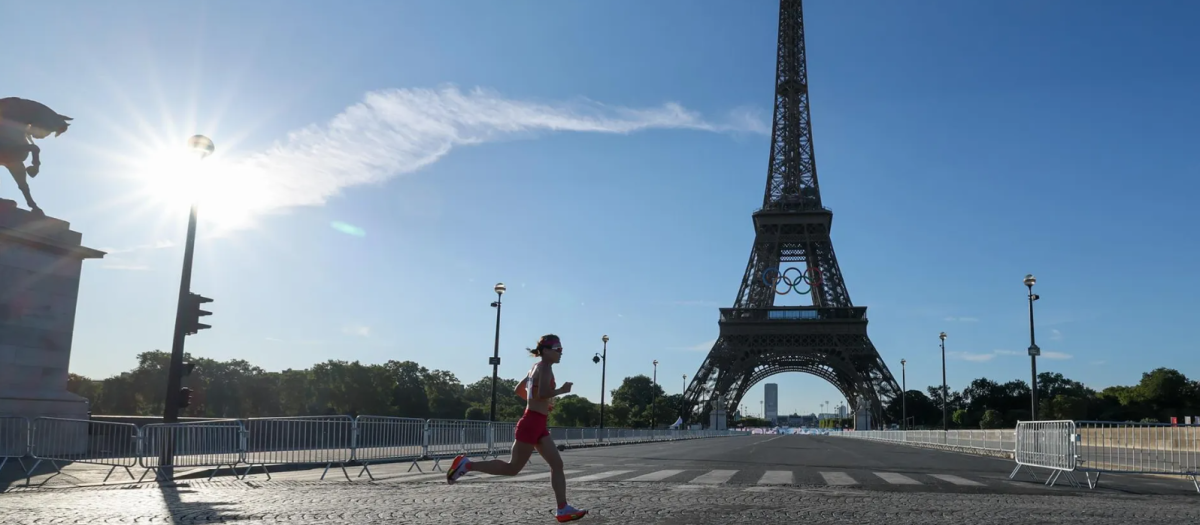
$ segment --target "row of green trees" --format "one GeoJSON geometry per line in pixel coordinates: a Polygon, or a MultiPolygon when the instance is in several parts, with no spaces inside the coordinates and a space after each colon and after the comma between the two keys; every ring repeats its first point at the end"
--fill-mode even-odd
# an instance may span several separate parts
{"type": "MultiPolygon", "coordinates": [[[[1165,422],[1176,416],[1181,423],[1185,416],[1200,416],[1200,382],[1191,380],[1175,369],[1159,368],[1143,374],[1139,383],[1132,386],[1113,386],[1097,391],[1057,373],[1043,372],[1038,375],[1038,419],[1165,422]]],[[[1002,383],[980,377],[960,391],[949,391],[947,409],[951,428],[1012,428],[1017,421],[1031,419],[1031,398],[1029,384],[1019,379],[1002,383]]],[[[942,428],[943,393],[939,386],[929,386],[925,392],[910,390],[904,394],[910,428],[942,428]]],[[[885,408],[888,421],[900,422],[902,412],[901,397],[897,398],[885,408]]]]}
{"type": "MultiPolygon", "coordinates": [[[[449,370],[429,370],[412,361],[389,361],[379,365],[331,360],[303,370],[267,371],[242,360],[219,361],[188,356],[186,360],[197,365],[183,383],[194,391],[192,404],[180,415],[194,417],[257,417],[337,414],[487,420],[491,396],[490,376],[465,385],[449,370]]],[[[1173,416],[1200,415],[1200,384],[1174,369],[1160,368],[1144,374],[1137,385],[1108,387],[1098,392],[1058,373],[1044,372],[1038,376],[1039,419],[1167,422],[1173,416]]],[[[68,390],[89,399],[94,415],[161,415],[170,354],[154,350],[138,355],[135,369],[101,380],[70,374],[68,390]]],[[[1023,380],[1000,382],[980,377],[961,390],[949,392],[950,428],[1011,428],[1017,421],[1030,419],[1030,387],[1023,380]]],[[[648,376],[627,376],[611,394],[605,415],[605,426],[641,428],[672,425],[680,413],[681,394],[667,395],[648,376]]],[[[931,386],[924,392],[912,389],[905,393],[910,428],[942,428],[942,402],[941,387],[931,386]]],[[[550,420],[554,426],[598,426],[599,405],[574,393],[558,398],[550,420]]],[[[497,386],[497,420],[516,421],[524,410],[524,402],[514,394],[517,379],[499,379],[497,386]]],[[[888,422],[901,422],[902,404],[899,396],[885,408],[888,422]]]]}
{"type": "MultiPolygon", "coordinates": [[[[182,383],[193,390],[191,405],[182,411],[181,416],[233,418],[340,414],[455,419],[488,420],[492,388],[490,375],[465,386],[453,373],[443,370],[429,370],[412,361],[389,361],[380,365],[330,360],[307,369],[270,372],[242,360],[219,361],[188,356],[184,359],[197,365],[182,383]]],[[[155,350],[138,355],[136,368],[99,381],[72,373],[69,377],[68,390],[88,399],[92,415],[131,415],[162,416],[170,354],[155,350]]],[[[645,374],[625,378],[617,389],[610,392],[610,404],[605,407],[605,427],[647,428],[652,422],[660,427],[674,423],[680,411],[681,395],[668,395],[645,374]]],[[[574,393],[557,398],[550,422],[556,426],[595,426],[599,424],[599,405],[574,393]]],[[[514,392],[518,382],[515,378],[497,380],[497,420],[516,421],[524,411],[524,402],[514,392]]]]}

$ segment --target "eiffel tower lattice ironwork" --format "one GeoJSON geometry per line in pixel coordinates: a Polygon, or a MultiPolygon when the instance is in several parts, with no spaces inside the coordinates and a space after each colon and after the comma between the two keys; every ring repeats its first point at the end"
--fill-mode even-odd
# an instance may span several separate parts
{"type": "Polygon", "coordinates": [[[832,211],[822,205],[815,163],[810,116],[802,7],[802,0],[780,0],[775,102],[767,182],[762,208],[754,213],[755,241],[734,306],[720,309],[719,337],[684,394],[683,416],[700,417],[707,424],[714,407],[719,415],[740,404],[749,388],[770,376],[785,372],[805,372],[827,380],[844,395],[855,414],[856,428],[871,427],[873,422],[884,422],[884,406],[900,394],[900,388],[867,335],[866,307],[853,306],[836,258],[830,236],[832,211]],[[774,306],[780,292],[798,293],[810,286],[812,306],[774,306]],[[793,292],[788,283],[798,283],[793,292]]]}

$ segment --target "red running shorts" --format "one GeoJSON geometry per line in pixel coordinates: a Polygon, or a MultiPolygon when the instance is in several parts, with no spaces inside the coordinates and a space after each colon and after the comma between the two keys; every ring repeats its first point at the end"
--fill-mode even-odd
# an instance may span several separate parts
{"type": "Polygon", "coordinates": [[[547,415],[527,409],[517,423],[515,429],[515,440],[521,442],[536,445],[543,437],[550,436],[548,428],[548,420],[547,415]]]}

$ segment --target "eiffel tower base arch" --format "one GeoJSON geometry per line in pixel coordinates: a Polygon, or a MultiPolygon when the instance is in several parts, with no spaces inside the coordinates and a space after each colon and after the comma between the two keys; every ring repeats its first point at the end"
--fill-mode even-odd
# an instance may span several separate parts
{"type": "Polygon", "coordinates": [[[735,309],[722,309],[721,334],[685,396],[685,405],[702,408],[698,421],[711,421],[711,410],[722,403],[725,411],[733,411],[753,386],[774,375],[790,372],[806,373],[823,379],[835,387],[845,398],[854,418],[856,429],[865,430],[884,420],[883,407],[900,392],[866,333],[866,320],[836,320],[831,322],[790,320],[788,313],[812,309],[780,307],[767,310],[778,314],[757,322],[735,309]]]}

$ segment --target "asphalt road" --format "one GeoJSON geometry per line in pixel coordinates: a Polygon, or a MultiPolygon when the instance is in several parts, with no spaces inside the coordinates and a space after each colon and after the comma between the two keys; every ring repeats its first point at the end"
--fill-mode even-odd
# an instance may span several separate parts
{"type": "MultiPolygon", "coordinates": [[[[898,523],[971,524],[1053,523],[1057,524],[1190,523],[1200,522],[1200,497],[1188,482],[1166,479],[1107,476],[1099,488],[1045,487],[1037,482],[1007,480],[1012,461],[881,443],[822,436],[751,436],[568,450],[562,454],[567,467],[569,498],[574,505],[594,510],[587,523],[769,523],[798,520],[815,523],[892,524],[898,523]]],[[[407,472],[408,464],[373,465],[376,482],[356,477],[358,469],[350,470],[351,483],[336,470],[320,482],[321,469],[274,474],[270,482],[259,474],[247,480],[189,481],[170,488],[151,484],[65,489],[14,489],[0,496],[0,523],[260,522],[317,523],[551,523],[552,495],[544,462],[535,458],[520,476],[508,478],[472,474],[456,485],[447,486],[442,472],[407,472]]]]}

